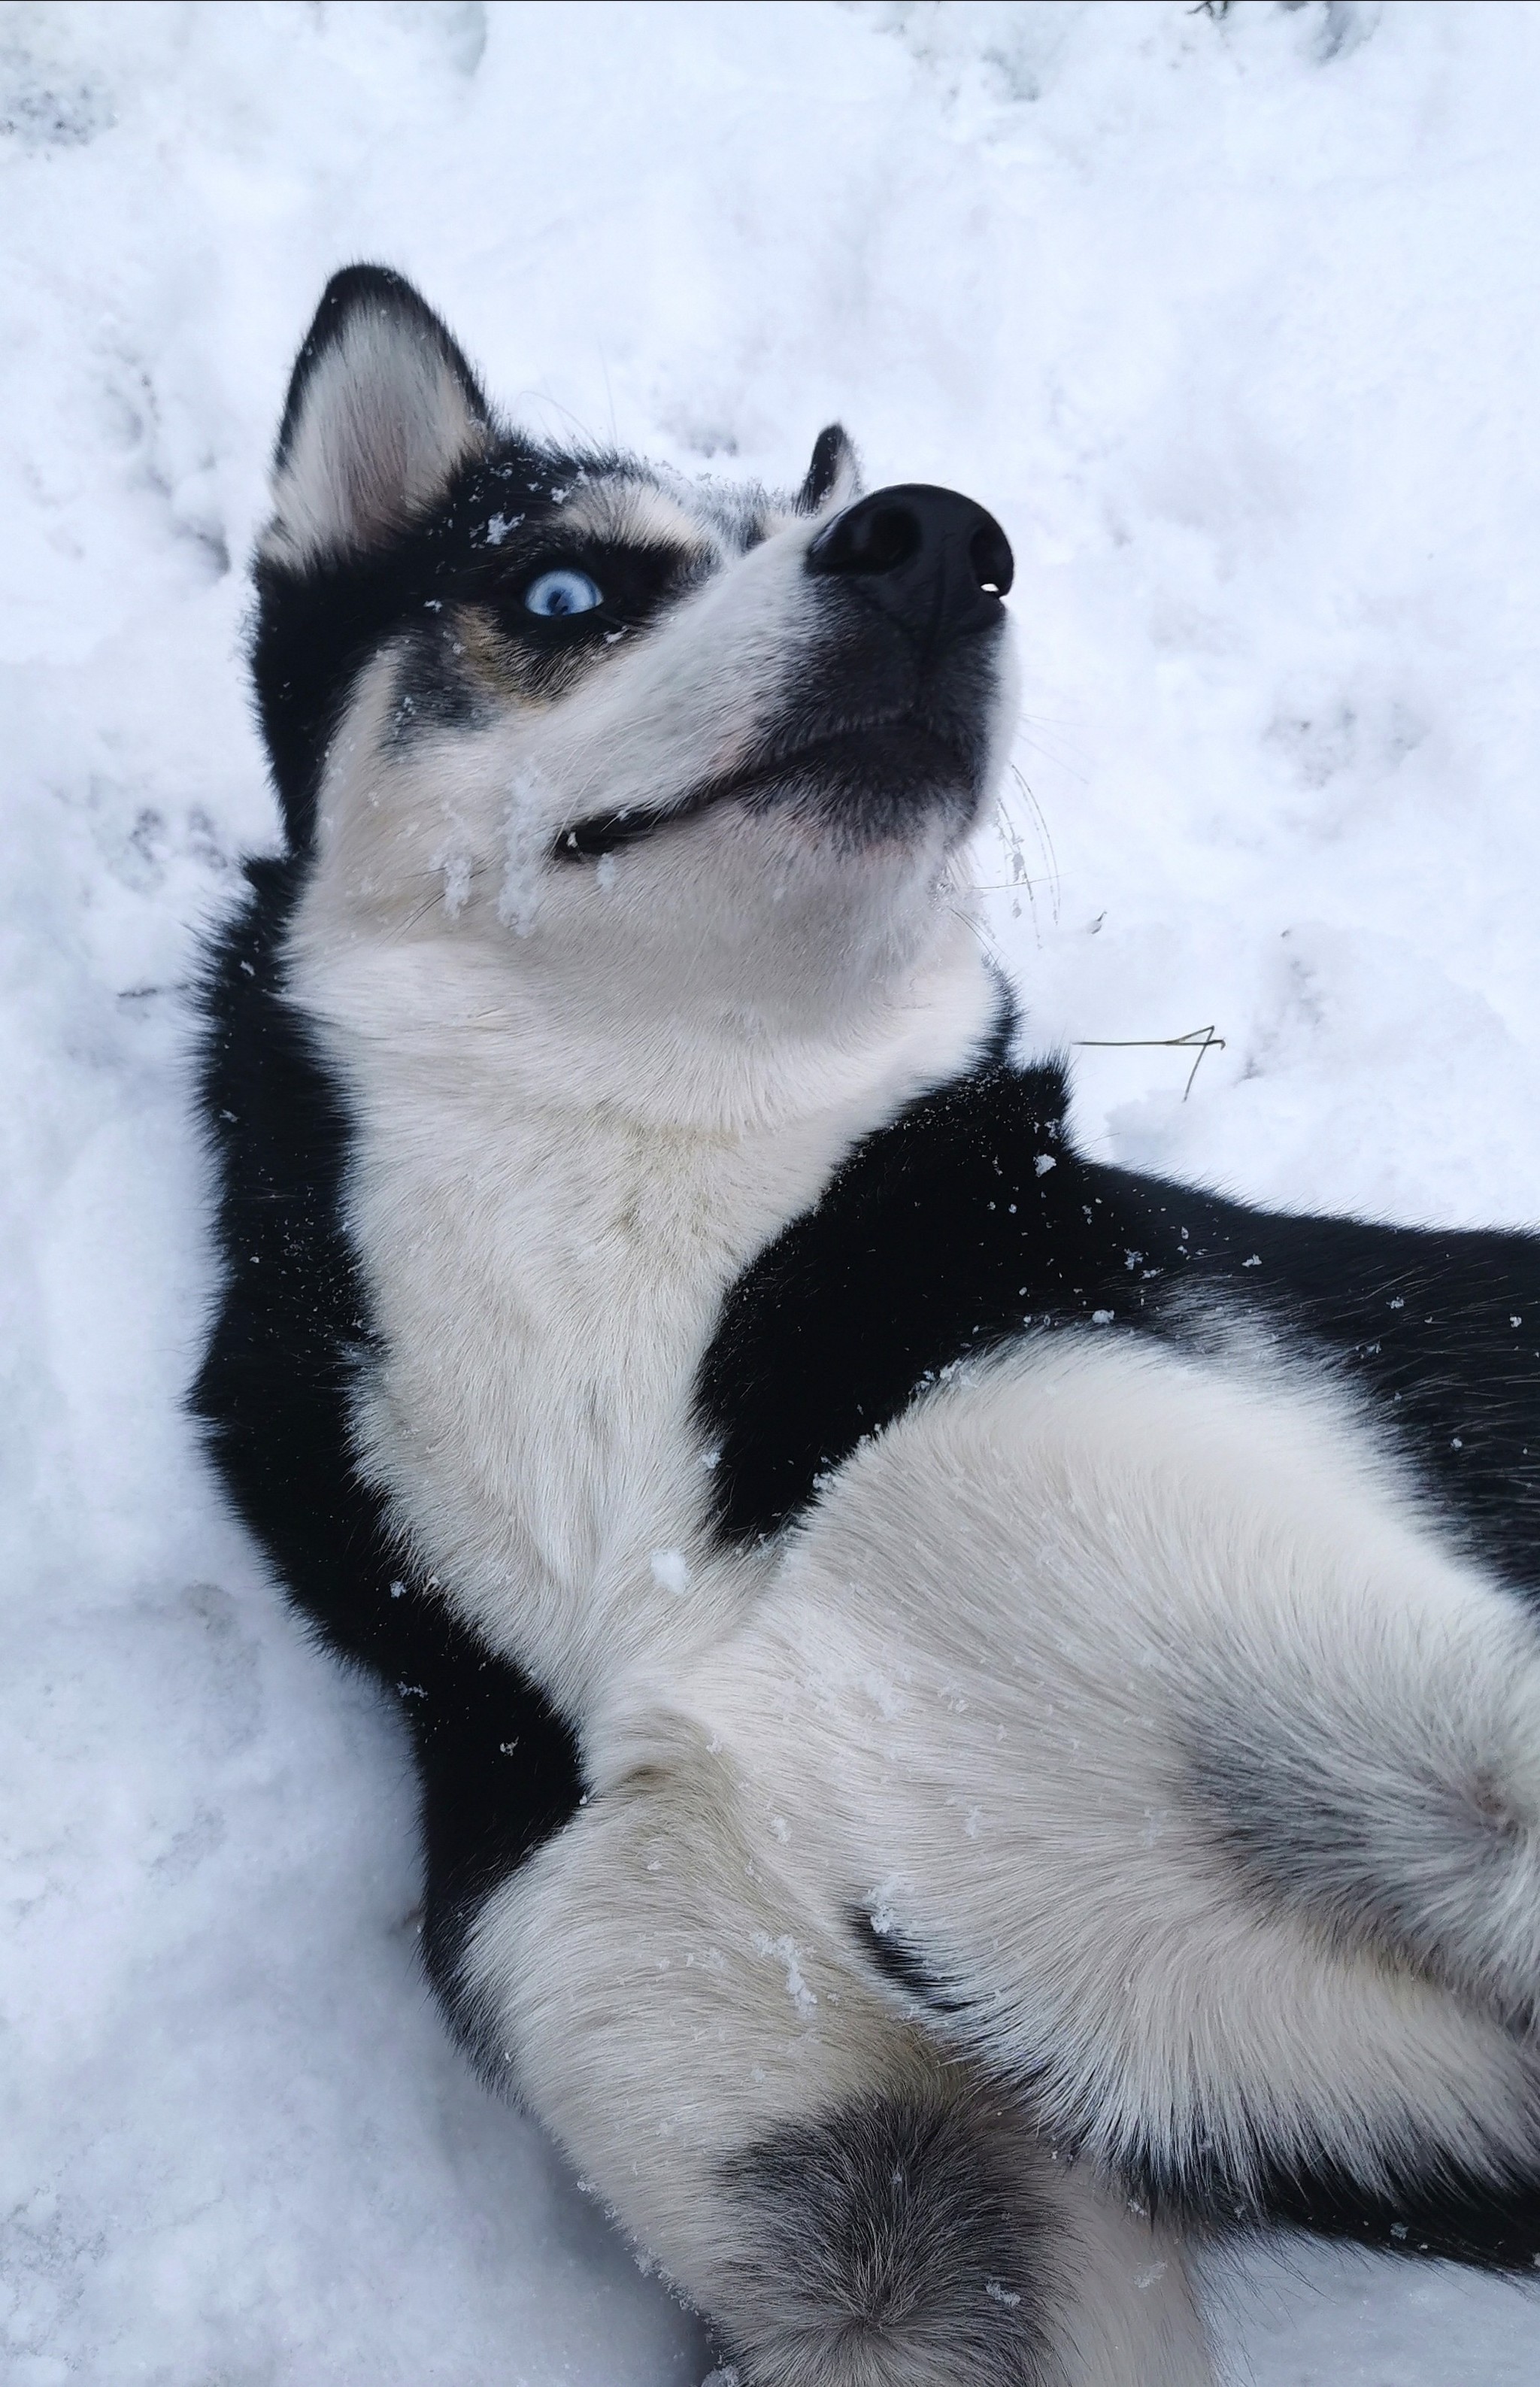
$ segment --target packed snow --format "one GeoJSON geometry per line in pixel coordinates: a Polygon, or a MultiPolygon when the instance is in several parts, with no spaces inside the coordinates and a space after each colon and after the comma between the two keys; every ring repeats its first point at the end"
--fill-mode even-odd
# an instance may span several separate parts
{"type": "MultiPolygon", "coordinates": [[[[989,926],[1045,1042],[1077,1050],[1079,1130],[1099,1153],[1277,1201],[1463,1223],[1540,1217],[1540,740],[1534,686],[1540,592],[1540,13],[1529,6],[1301,5],[605,6],[89,6],[0,8],[4,803],[4,1569],[0,2376],[8,2383],[692,2387],[711,2355],[524,2119],[483,2092],[448,2045],[418,1977],[406,1751],[374,1699],[309,1651],[215,1494],[180,1407],[208,1301],[203,1173],[188,1115],[188,983],[199,936],[233,897],[234,856],[276,839],[240,664],[247,557],[288,364],[323,280],[344,259],[384,259],[415,276],[525,423],[619,439],[692,471],[797,480],[822,423],[846,420],[870,478],[947,482],[987,502],[1013,538],[1028,696],[1007,819],[983,844],[989,926]]],[[[1236,2377],[1262,2387],[1517,2387],[1540,2376],[1540,2305],[1511,2287],[1290,2245],[1252,2258],[1219,2298],[1236,2377]]]]}

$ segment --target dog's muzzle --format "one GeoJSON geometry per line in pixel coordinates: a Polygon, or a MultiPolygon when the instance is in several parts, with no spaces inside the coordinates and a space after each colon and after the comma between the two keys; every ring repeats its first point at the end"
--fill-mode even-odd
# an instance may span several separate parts
{"type": "Polygon", "coordinates": [[[1002,527],[980,505],[954,491],[926,485],[897,485],[876,492],[841,512],[817,533],[805,552],[805,571],[815,579],[842,587],[854,601],[820,623],[819,650],[804,656],[792,690],[730,774],[700,782],[671,804],[632,806],[590,815],[562,829],[550,849],[554,861],[584,862],[649,838],[728,799],[763,799],[795,784],[819,786],[821,807],[850,828],[862,822],[886,832],[903,817],[915,820],[939,797],[961,815],[977,801],[984,743],[981,725],[993,691],[990,633],[1003,630],[1015,559],[1002,527]]]}

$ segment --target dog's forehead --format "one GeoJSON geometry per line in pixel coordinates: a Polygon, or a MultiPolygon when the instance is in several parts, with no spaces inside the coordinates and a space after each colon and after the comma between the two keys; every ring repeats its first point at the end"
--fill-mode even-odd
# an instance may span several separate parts
{"type": "Polygon", "coordinates": [[[682,473],[630,456],[563,453],[515,445],[497,455],[482,481],[489,519],[497,519],[495,509],[512,503],[515,493],[574,542],[676,548],[688,554],[741,552],[764,537],[767,528],[789,509],[789,500],[775,500],[758,484],[689,479],[682,473]]]}
{"type": "Polygon", "coordinates": [[[609,542],[696,549],[705,541],[715,546],[720,540],[720,525],[709,512],[692,500],[687,485],[672,489],[655,477],[624,469],[586,476],[573,487],[560,505],[563,525],[575,537],[603,543],[609,542]]]}

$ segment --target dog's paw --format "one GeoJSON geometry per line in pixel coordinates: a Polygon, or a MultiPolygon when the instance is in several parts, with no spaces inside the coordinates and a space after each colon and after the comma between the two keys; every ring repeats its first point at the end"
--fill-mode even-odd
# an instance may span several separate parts
{"type": "Polygon", "coordinates": [[[741,2239],[724,2272],[734,2364],[744,2387],[1203,2387],[1212,2377],[1205,2337],[1179,2252],[1125,2196],[1108,2196],[1087,2170],[1056,2160],[1014,2097],[955,2072],[946,2081],[869,2096],[783,2128],[733,2157],[722,2169],[741,2239]]]}
{"type": "Polygon", "coordinates": [[[1304,1910],[1341,1942],[1370,1942],[1449,1989],[1524,2027],[1540,2019],[1540,1637],[1525,1617],[1484,1601],[1457,1630],[1408,1631],[1397,1649],[1388,1635],[1361,1663],[1362,1651],[1346,1652],[1339,1672],[1281,1665],[1264,1699],[1211,1711],[1205,1738],[1193,1737],[1190,1785],[1226,1850],[1263,1901],[1304,1910]]]}

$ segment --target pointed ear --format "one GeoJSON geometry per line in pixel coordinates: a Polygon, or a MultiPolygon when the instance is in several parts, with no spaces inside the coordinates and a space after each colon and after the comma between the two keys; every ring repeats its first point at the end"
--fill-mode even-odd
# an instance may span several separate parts
{"type": "Polygon", "coordinates": [[[458,466],[486,442],[489,414],[477,381],[451,335],[408,282],[385,268],[354,265],[329,282],[294,368],[273,466],[274,515],[261,544],[271,561],[301,569],[385,547],[443,493],[458,466]]]}
{"type": "Polygon", "coordinates": [[[855,450],[842,425],[833,423],[817,435],[808,473],[795,500],[798,512],[808,514],[819,513],[831,504],[846,505],[861,493],[861,476],[855,450]]]}

